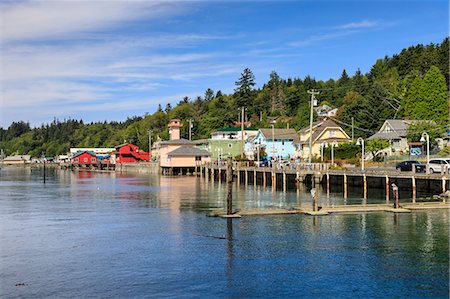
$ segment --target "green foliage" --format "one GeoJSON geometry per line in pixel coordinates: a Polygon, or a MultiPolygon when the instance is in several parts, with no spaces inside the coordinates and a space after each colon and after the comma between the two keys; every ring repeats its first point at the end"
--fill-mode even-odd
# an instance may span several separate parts
{"type": "Polygon", "coordinates": [[[439,151],[438,155],[442,157],[448,157],[450,154],[450,146],[445,146],[444,148],[439,151]]]}
{"type": "Polygon", "coordinates": [[[365,151],[367,152],[371,152],[374,160],[377,160],[377,155],[379,151],[386,148],[390,146],[389,140],[377,139],[373,139],[371,140],[367,140],[365,144],[365,151]]]}
{"type": "Polygon", "coordinates": [[[415,78],[409,87],[408,94],[403,103],[406,115],[410,116],[412,119],[423,120],[434,120],[436,123],[441,124],[448,120],[448,92],[445,79],[440,70],[436,66],[432,66],[423,78],[419,77],[415,78]]]}

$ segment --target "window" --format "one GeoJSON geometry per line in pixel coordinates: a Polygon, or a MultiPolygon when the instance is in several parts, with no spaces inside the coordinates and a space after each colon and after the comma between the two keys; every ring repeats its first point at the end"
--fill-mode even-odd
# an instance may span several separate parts
{"type": "Polygon", "coordinates": [[[330,130],[329,133],[330,138],[331,137],[335,137],[336,135],[336,130],[330,130]]]}
{"type": "Polygon", "coordinates": [[[96,162],[96,158],[91,158],[91,162],[94,163],[96,162]]]}
{"type": "Polygon", "coordinates": [[[84,158],[83,161],[84,162],[88,162],[88,158],[84,158]]]}
{"type": "Polygon", "coordinates": [[[233,146],[230,142],[228,145],[228,148],[232,148],[233,146]]]}
{"type": "Polygon", "coordinates": [[[79,161],[79,158],[75,158],[74,161],[76,163],[80,162],[79,161]]]}
{"type": "Polygon", "coordinates": [[[195,156],[195,161],[201,161],[201,156],[195,156]]]}

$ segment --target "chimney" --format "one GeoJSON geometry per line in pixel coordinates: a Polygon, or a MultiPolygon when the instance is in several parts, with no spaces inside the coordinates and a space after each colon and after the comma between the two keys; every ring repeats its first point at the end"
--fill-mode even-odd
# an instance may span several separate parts
{"type": "Polygon", "coordinates": [[[169,126],[168,124],[169,130],[170,140],[179,140],[180,138],[180,127],[182,126],[181,121],[182,120],[176,119],[172,119],[174,120],[170,120],[169,126]]]}

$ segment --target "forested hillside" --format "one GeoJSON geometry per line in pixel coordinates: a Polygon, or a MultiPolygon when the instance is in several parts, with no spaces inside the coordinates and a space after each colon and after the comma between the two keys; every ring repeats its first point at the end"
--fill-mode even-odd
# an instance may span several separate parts
{"type": "MultiPolygon", "coordinates": [[[[314,89],[320,92],[316,97],[320,104],[326,103],[331,106],[339,108],[337,119],[348,132],[353,118],[356,136],[368,137],[379,128],[385,119],[400,119],[404,118],[428,120],[434,120],[440,129],[449,124],[449,41],[447,37],[441,44],[436,44],[412,46],[391,57],[385,57],[376,61],[369,72],[364,75],[359,69],[352,75],[343,70],[339,80],[317,81],[308,75],[304,78],[280,78],[274,70],[270,75],[270,79],[261,88],[255,89],[255,79],[251,69],[245,69],[235,83],[234,93],[228,94],[207,89],[204,94],[192,99],[185,97],[174,108],[169,104],[160,105],[158,110],[153,114],[128,118],[125,122],[111,122],[85,123],[81,120],[55,120],[38,128],[30,128],[30,125],[22,121],[15,122],[6,129],[0,127],[0,147],[8,154],[30,154],[38,157],[43,151],[48,157],[67,152],[70,147],[108,147],[120,144],[125,141],[134,143],[146,150],[148,149],[148,131],[152,130],[152,140],[168,138],[167,124],[169,119],[178,118],[184,121],[192,118],[194,139],[208,138],[211,131],[223,126],[232,126],[238,119],[242,107],[246,108],[246,118],[251,121],[252,127],[268,127],[267,119],[271,116],[280,116],[278,126],[283,127],[288,123],[297,130],[309,124],[309,112],[310,94],[306,91],[314,89]]],[[[188,125],[182,127],[182,137],[187,137],[188,125]]]]}

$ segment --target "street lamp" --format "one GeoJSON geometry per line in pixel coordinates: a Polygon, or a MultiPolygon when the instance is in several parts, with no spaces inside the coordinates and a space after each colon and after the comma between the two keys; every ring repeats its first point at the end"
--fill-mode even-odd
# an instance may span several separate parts
{"type": "Polygon", "coordinates": [[[331,142],[331,153],[332,165],[334,165],[334,147],[338,147],[338,143],[337,142],[333,142],[332,144],[331,142]]]}
{"type": "MultiPolygon", "coordinates": [[[[272,156],[274,159],[275,155],[275,141],[274,137],[275,133],[274,132],[274,125],[271,125],[272,129],[272,156]]],[[[273,161],[272,162],[273,164],[273,161]]]]}
{"type": "Polygon", "coordinates": [[[328,144],[325,140],[325,142],[322,142],[321,145],[321,162],[325,161],[324,160],[324,148],[328,148],[328,144]]]}
{"type": "Polygon", "coordinates": [[[358,137],[356,144],[357,146],[362,145],[362,158],[361,156],[362,164],[361,163],[362,168],[361,168],[364,172],[364,160],[365,156],[364,145],[364,139],[362,137],[358,137]]]}
{"type": "Polygon", "coordinates": [[[151,136],[153,131],[152,130],[148,130],[147,133],[149,136],[149,150],[148,150],[150,154],[151,150],[151,144],[152,146],[151,141],[151,136]]]}
{"type": "Polygon", "coordinates": [[[427,161],[426,172],[428,175],[429,171],[429,134],[427,132],[423,132],[421,136],[420,142],[425,142],[426,140],[427,146],[427,161]]]}

